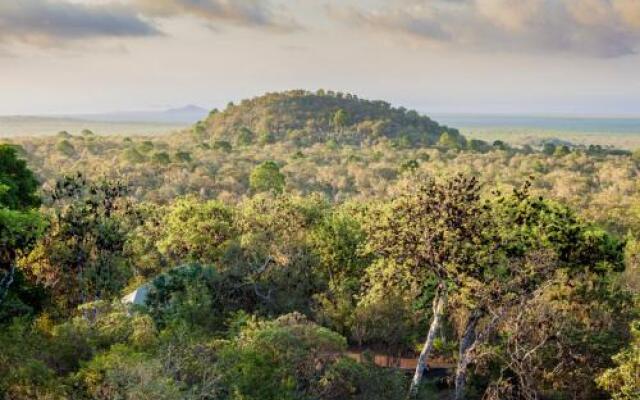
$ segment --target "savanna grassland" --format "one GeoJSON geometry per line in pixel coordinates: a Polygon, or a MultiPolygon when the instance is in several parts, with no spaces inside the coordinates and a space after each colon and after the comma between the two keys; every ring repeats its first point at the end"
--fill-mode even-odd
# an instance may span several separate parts
{"type": "Polygon", "coordinates": [[[294,91],[269,94],[216,110],[189,129],[161,135],[99,135],[90,130],[63,130],[53,137],[21,136],[4,139],[0,153],[0,395],[7,399],[375,399],[431,398],[489,399],[637,399],[640,394],[640,333],[638,299],[640,288],[640,156],[630,141],[623,145],[599,141],[515,140],[483,134],[467,136],[416,112],[343,93],[294,91]],[[359,363],[345,354],[354,349],[418,359],[416,373],[381,367],[366,357],[359,363]],[[142,285],[149,294],[141,305],[124,305],[120,298],[142,285]],[[452,367],[446,377],[434,377],[424,370],[435,359],[452,367]]]}

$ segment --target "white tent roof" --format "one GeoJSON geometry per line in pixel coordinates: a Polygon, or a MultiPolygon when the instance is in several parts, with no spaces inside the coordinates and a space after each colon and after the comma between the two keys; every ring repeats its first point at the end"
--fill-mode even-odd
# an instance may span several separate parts
{"type": "Polygon", "coordinates": [[[126,304],[144,305],[146,301],[149,290],[149,288],[146,284],[138,288],[132,292],[122,298],[122,302],[126,304]]]}

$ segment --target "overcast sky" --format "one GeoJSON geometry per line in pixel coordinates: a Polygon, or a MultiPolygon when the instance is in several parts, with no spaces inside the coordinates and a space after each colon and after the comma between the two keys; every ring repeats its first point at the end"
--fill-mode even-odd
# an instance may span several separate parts
{"type": "Polygon", "coordinates": [[[629,114],[640,115],[640,0],[207,0],[0,0],[0,114],[79,113],[170,108],[194,103],[209,108],[265,92],[295,88],[340,90],[413,108],[426,113],[496,113],[629,114]]]}

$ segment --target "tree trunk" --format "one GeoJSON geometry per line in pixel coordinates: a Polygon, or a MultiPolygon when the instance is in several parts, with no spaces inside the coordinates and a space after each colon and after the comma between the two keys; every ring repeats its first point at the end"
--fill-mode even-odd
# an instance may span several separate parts
{"type": "Polygon", "coordinates": [[[422,350],[419,356],[414,376],[410,387],[409,398],[413,398],[417,395],[419,386],[427,368],[427,361],[433,349],[433,346],[436,335],[441,326],[446,306],[447,298],[446,291],[442,288],[437,289],[433,302],[433,315],[427,337],[422,350]]]}
{"type": "Polygon", "coordinates": [[[467,369],[473,358],[470,351],[475,344],[477,339],[476,332],[476,326],[482,315],[481,311],[476,309],[468,317],[464,333],[460,341],[459,352],[459,359],[457,364],[455,380],[455,400],[462,400],[465,398],[466,380],[467,369]]]}
{"type": "Polygon", "coordinates": [[[10,270],[0,280],[0,303],[1,305],[5,298],[8,294],[10,287],[14,281],[15,271],[15,265],[11,265],[10,270]]]}

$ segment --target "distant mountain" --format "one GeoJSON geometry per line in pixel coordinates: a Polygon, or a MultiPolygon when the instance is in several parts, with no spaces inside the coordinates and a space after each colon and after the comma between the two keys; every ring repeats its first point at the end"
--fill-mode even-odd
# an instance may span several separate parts
{"type": "Polygon", "coordinates": [[[72,118],[91,121],[106,122],[142,122],[147,123],[192,124],[206,117],[210,113],[206,109],[193,105],[160,111],[128,111],[108,113],[93,114],[71,115],[67,116],[72,118]]]}
{"type": "Polygon", "coordinates": [[[202,139],[226,140],[239,145],[257,142],[293,141],[299,144],[310,144],[332,140],[338,142],[354,144],[384,140],[390,140],[402,146],[426,146],[437,144],[445,132],[448,141],[461,143],[465,140],[456,129],[441,125],[418,112],[400,107],[395,107],[384,101],[362,99],[354,95],[322,90],[315,92],[295,90],[277,93],[271,93],[251,99],[244,100],[235,105],[231,102],[224,111],[213,110],[205,120],[195,126],[194,133],[202,139]]]}

